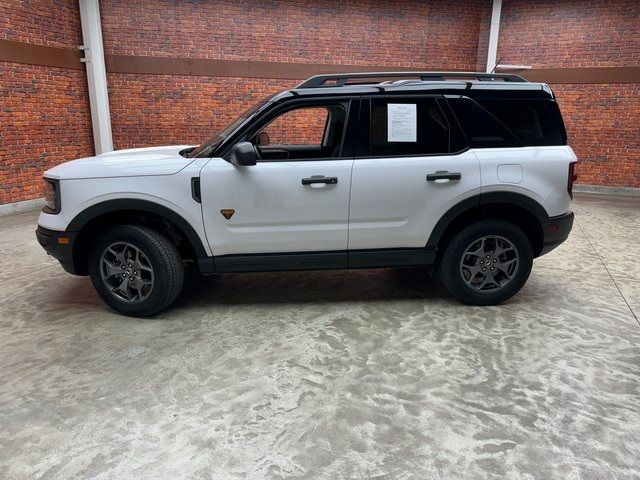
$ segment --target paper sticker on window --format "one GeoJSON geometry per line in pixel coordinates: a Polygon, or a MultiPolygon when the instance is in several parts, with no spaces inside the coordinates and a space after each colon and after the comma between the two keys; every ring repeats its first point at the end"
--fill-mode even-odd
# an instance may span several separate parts
{"type": "Polygon", "coordinates": [[[417,142],[417,104],[390,104],[387,105],[387,130],[388,142],[417,142]]]}

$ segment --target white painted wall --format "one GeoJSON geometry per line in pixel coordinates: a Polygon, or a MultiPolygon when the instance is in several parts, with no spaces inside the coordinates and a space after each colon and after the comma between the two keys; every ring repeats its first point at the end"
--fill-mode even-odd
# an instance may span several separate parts
{"type": "Polygon", "coordinates": [[[489,41],[487,57],[486,72],[488,73],[492,72],[495,67],[497,59],[497,52],[499,31],[501,11],[502,4],[502,0],[493,0],[492,13],[491,19],[489,41]]]}
{"type": "Polygon", "coordinates": [[[86,67],[92,124],[95,151],[96,155],[114,150],[113,145],[105,63],[101,27],[99,4],[98,0],[79,0],[80,13],[84,44],[81,48],[85,55],[83,61],[86,67]]]}

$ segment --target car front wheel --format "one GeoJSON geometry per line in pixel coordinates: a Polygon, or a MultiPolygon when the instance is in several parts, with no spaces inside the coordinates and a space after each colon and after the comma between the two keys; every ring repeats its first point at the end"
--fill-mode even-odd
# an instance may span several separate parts
{"type": "Polygon", "coordinates": [[[144,227],[133,225],[120,225],[110,229],[94,240],[89,253],[89,274],[94,287],[105,303],[118,312],[131,316],[149,316],[159,312],[171,304],[179,294],[183,284],[184,274],[182,259],[177,247],[160,233],[144,227]]]}
{"type": "Polygon", "coordinates": [[[494,305],[505,301],[517,293],[527,281],[532,268],[533,254],[530,241],[521,229],[513,223],[502,220],[486,220],[475,223],[464,228],[454,236],[446,248],[439,264],[439,275],[444,285],[454,297],[465,303],[473,305],[494,305]]]}

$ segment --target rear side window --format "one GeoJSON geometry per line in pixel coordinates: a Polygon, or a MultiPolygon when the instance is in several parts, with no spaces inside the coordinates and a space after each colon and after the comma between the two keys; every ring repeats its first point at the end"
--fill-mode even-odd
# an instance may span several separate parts
{"type": "Polygon", "coordinates": [[[371,123],[370,156],[399,156],[445,154],[450,153],[450,126],[448,121],[435,98],[419,97],[414,98],[406,97],[399,98],[371,99],[371,123]]]}
{"type": "Polygon", "coordinates": [[[526,146],[562,145],[566,143],[566,135],[557,104],[553,100],[530,99],[492,99],[488,100],[478,99],[477,102],[505,126],[526,146]]]}

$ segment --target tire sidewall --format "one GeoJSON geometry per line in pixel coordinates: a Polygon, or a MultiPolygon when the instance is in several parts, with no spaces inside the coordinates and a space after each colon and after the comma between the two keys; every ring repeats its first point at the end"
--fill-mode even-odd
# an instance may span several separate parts
{"type": "Polygon", "coordinates": [[[533,262],[533,254],[531,244],[524,232],[517,226],[510,222],[502,220],[485,220],[473,224],[465,228],[455,235],[445,251],[441,262],[440,274],[444,284],[453,295],[464,303],[476,305],[492,305],[502,303],[517,293],[526,282],[530,274],[533,262]],[[512,244],[517,251],[519,258],[519,266],[515,276],[508,285],[496,291],[480,292],[467,285],[460,271],[460,261],[470,244],[481,237],[490,235],[502,236],[512,244]]]}
{"type": "Polygon", "coordinates": [[[113,228],[98,235],[91,246],[89,256],[89,274],[93,285],[96,291],[105,303],[118,312],[131,316],[148,316],[156,313],[166,306],[167,300],[172,291],[172,272],[168,271],[166,263],[161,253],[140,227],[124,225],[113,228]],[[154,275],[154,285],[148,297],[141,302],[132,304],[119,299],[110,292],[102,279],[100,271],[100,261],[102,253],[107,247],[116,242],[124,242],[129,243],[140,249],[147,257],[153,269],[154,275]]]}

